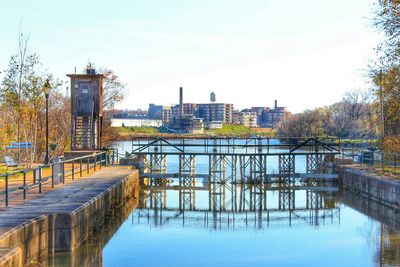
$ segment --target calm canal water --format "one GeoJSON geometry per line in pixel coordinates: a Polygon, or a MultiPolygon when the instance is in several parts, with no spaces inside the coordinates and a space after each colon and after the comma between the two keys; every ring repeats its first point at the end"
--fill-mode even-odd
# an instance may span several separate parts
{"type": "MultiPolygon", "coordinates": [[[[400,220],[393,210],[340,190],[332,186],[311,190],[301,185],[290,191],[275,184],[268,186],[219,186],[213,194],[200,179],[195,185],[196,189],[183,189],[175,186],[176,182],[167,187],[156,188],[148,187],[142,188],[139,200],[129,203],[121,213],[107,223],[97,235],[87,242],[76,253],[61,253],[50,255],[47,261],[47,266],[292,266],[400,266],[400,220]]],[[[131,146],[129,142],[117,144],[122,148],[131,146]]],[[[199,169],[205,168],[199,160],[199,169]]]]}

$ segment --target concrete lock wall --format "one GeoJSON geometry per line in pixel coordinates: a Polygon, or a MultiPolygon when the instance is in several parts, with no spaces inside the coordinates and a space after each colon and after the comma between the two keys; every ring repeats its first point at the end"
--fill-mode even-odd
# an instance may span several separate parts
{"type": "Polygon", "coordinates": [[[381,177],[376,177],[370,174],[366,171],[353,168],[350,166],[338,166],[339,177],[341,178],[343,187],[348,190],[357,193],[386,205],[390,206],[397,209],[400,208],[400,183],[396,181],[385,179],[381,177]]]}
{"type": "Polygon", "coordinates": [[[86,240],[91,236],[91,234],[101,227],[108,217],[115,211],[122,208],[125,203],[134,197],[138,197],[139,187],[139,175],[137,170],[131,175],[129,175],[115,184],[72,212],[64,212],[50,214],[41,216],[22,224],[0,236],[0,267],[11,266],[24,266],[29,263],[35,263],[39,259],[50,253],[58,251],[73,251],[86,240]]]}

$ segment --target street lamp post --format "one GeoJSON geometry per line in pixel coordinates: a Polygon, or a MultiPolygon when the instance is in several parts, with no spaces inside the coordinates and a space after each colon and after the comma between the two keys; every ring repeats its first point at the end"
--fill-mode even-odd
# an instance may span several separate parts
{"type": "Polygon", "coordinates": [[[43,90],[45,94],[46,106],[46,149],[45,162],[46,166],[49,162],[49,147],[48,138],[49,134],[48,117],[48,100],[51,87],[49,80],[50,79],[47,79],[43,87],[43,90]]]}

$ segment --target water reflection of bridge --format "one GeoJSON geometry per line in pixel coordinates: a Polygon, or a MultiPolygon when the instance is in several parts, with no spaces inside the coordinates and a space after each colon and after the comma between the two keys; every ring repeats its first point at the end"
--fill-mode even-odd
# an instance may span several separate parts
{"type": "Polygon", "coordinates": [[[138,213],[138,220],[145,219],[157,226],[174,223],[180,223],[184,225],[199,225],[215,228],[232,228],[253,226],[257,228],[269,227],[271,223],[286,223],[291,226],[294,222],[316,225],[323,223],[340,223],[340,210],[335,203],[334,194],[339,189],[329,186],[317,186],[293,185],[288,187],[275,183],[267,185],[231,184],[221,184],[189,187],[173,186],[146,186],[142,189],[138,213]]]}
{"type": "Polygon", "coordinates": [[[339,153],[338,143],[324,142],[313,138],[302,140],[296,139],[296,143],[291,139],[284,142],[275,139],[263,138],[249,138],[245,139],[235,138],[225,138],[199,139],[193,140],[187,139],[167,140],[160,138],[145,142],[138,140],[132,141],[132,155],[136,156],[139,162],[138,164],[141,171],[141,177],[150,179],[150,184],[157,183],[166,178],[176,177],[183,184],[191,183],[193,178],[203,178],[212,183],[269,183],[272,177],[276,177],[278,172],[280,177],[303,177],[319,179],[337,178],[333,173],[334,156],[339,153]],[[196,161],[198,157],[208,158],[208,173],[197,173],[196,161]],[[167,159],[172,156],[177,157],[178,172],[171,172],[167,159]],[[295,163],[298,158],[303,158],[306,171],[301,174],[295,163]],[[270,161],[276,162],[277,170],[271,168],[270,161]]]}

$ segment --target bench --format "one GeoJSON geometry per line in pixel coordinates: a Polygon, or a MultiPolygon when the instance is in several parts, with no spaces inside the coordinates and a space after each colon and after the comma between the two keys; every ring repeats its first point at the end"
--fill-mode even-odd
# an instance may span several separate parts
{"type": "Polygon", "coordinates": [[[11,167],[15,167],[14,168],[19,166],[18,164],[14,162],[13,158],[10,156],[4,156],[4,159],[6,163],[7,169],[11,167]]]}
{"type": "Polygon", "coordinates": [[[10,156],[6,156],[4,157],[7,167],[17,167],[18,165],[18,164],[14,162],[13,158],[10,156]]]}

